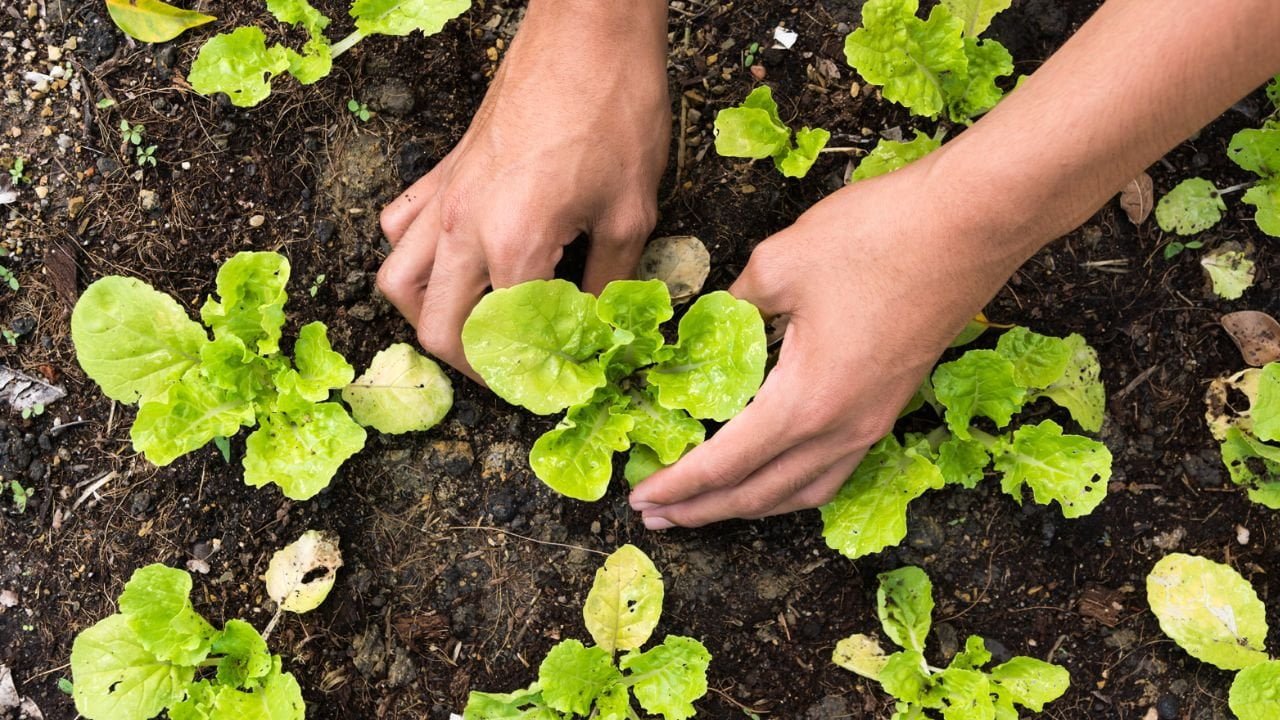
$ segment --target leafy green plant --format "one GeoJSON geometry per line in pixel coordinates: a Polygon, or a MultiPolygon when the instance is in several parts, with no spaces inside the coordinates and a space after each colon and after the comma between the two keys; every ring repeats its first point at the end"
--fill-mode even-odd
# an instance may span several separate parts
{"type": "Polygon", "coordinates": [[[915,115],[935,119],[944,113],[951,121],[968,125],[997,104],[1005,93],[995,82],[1014,73],[1012,57],[998,41],[978,37],[987,29],[995,15],[1009,7],[1012,0],[943,0],[931,10],[927,20],[917,17],[919,0],[869,0],[862,8],[862,25],[845,38],[846,60],[868,83],[879,86],[884,97],[907,108],[915,115]]]}
{"type": "MultiPolygon", "coordinates": [[[[140,406],[130,434],[135,448],[157,465],[164,465],[221,437],[234,436],[241,427],[258,427],[247,437],[244,482],[255,487],[276,482],[287,497],[304,501],[326,487],[342,462],[362,448],[367,434],[361,425],[380,425],[385,404],[369,403],[354,409],[355,421],[340,403],[329,401],[331,391],[351,385],[355,370],[331,347],[324,323],[311,322],[300,329],[291,359],[280,349],[290,267],[286,258],[274,252],[243,252],[228,260],[217,273],[218,299],[208,298],[201,311],[202,320],[213,332],[214,340],[174,299],[131,277],[109,276],[95,281],[80,298],[72,314],[72,337],[80,365],[111,399],[140,406]]],[[[447,379],[436,366],[436,374],[419,381],[432,384],[432,402],[395,419],[414,430],[430,428],[421,418],[442,417],[453,401],[447,379]]],[[[362,386],[362,393],[395,395],[413,390],[396,384],[362,386]]]]}
{"type": "Polygon", "coordinates": [[[13,498],[14,507],[18,514],[23,514],[27,508],[33,489],[24,487],[18,480],[13,480],[7,483],[13,498]]]}
{"type": "Polygon", "coordinates": [[[14,187],[25,183],[30,183],[25,173],[25,159],[21,157],[15,157],[8,171],[14,187]]]}
{"type": "Polygon", "coordinates": [[[6,286],[11,290],[17,292],[21,286],[20,282],[15,274],[5,266],[0,265],[0,285],[6,286]]]}
{"type": "Polygon", "coordinates": [[[552,647],[540,664],[537,681],[525,689],[506,694],[471,692],[463,717],[467,720],[566,720],[577,717],[622,720],[638,718],[630,703],[632,694],[645,712],[671,720],[683,720],[696,714],[693,703],[707,692],[706,672],[711,656],[701,642],[692,638],[668,635],[661,644],[641,652],[660,620],[664,590],[661,575],[643,551],[626,544],[611,555],[597,573],[583,609],[584,622],[596,645],[590,647],[575,639],[564,640],[552,647]]]}
{"type": "Polygon", "coordinates": [[[1237,671],[1228,696],[1229,707],[1239,720],[1273,720],[1280,715],[1280,660],[1271,658],[1264,648],[1267,633],[1266,610],[1251,584],[1231,567],[1197,556],[1175,553],[1158,560],[1147,579],[1148,602],[1164,633],[1193,657],[1222,669],[1237,671]]]}
{"type": "Polygon", "coordinates": [[[119,126],[123,142],[136,146],[140,146],[144,139],[145,135],[145,126],[142,124],[131,124],[125,119],[121,119],[119,126]]]}
{"type": "Polygon", "coordinates": [[[140,167],[156,167],[156,161],[154,154],[158,146],[153,145],[147,146],[139,146],[135,148],[135,160],[140,167]]]}
{"type": "Polygon", "coordinates": [[[1213,380],[1206,394],[1206,416],[1212,435],[1220,444],[1221,455],[1232,482],[1246,488],[1251,500],[1272,509],[1280,509],[1280,446],[1273,444],[1280,440],[1280,362],[1272,362],[1261,368],[1250,368],[1230,376],[1213,380]],[[1242,398],[1249,407],[1233,407],[1232,402],[1235,397],[1242,398]]]}
{"type": "Polygon", "coordinates": [[[850,176],[849,183],[882,175],[901,168],[939,148],[945,135],[941,129],[933,136],[929,136],[918,130],[914,130],[915,137],[908,141],[895,141],[882,138],[868,155],[861,160],[850,176]]]}
{"type": "Polygon", "coordinates": [[[1030,657],[1018,656],[988,670],[982,669],[993,659],[983,638],[969,635],[962,650],[955,655],[946,669],[931,666],[925,658],[926,639],[930,630],[934,606],[931,581],[921,568],[909,566],[878,575],[877,608],[884,634],[901,649],[887,656],[876,638],[859,633],[839,641],[832,657],[835,664],[880,684],[883,690],[897,699],[895,720],[942,718],[946,720],[975,720],[1018,719],[1018,705],[1037,713],[1067,690],[1071,681],[1066,668],[1030,657]]]}
{"type": "Polygon", "coordinates": [[[280,44],[267,45],[265,33],[259,28],[250,26],[236,28],[233,32],[217,35],[203,45],[187,77],[192,87],[201,94],[226,93],[233,104],[243,107],[256,105],[270,96],[271,78],[285,71],[304,85],[312,84],[331,73],[332,61],[370,35],[405,36],[416,30],[428,36],[439,32],[445,24],[469,8],[472,0],[354,0],[348,12],[355,20],[355,30],[338,42],[332,44],[323,32],[332,20],[304,0],[266,0],[267,9],[279,22],[305,29],[309,37],[300,52],[280,44]]]}
{"type": "Polygon", "coordinates": [[[367,105],[353,98],[348,101],[347,106],[348,110],[358,119],[362,122],[366,122],[373,116],[367,105]]]}
{"type": "Polygon", "coordinates": [[[463,326],[462,338],[467,360],[494,392],[507,401],[543,415],[569,410],[558,426],[537,439],[530,453],[531,468],[542,481],[562,494],[582,500],[598,500],[608,488],[614,453],[631,449],[626,476],[633,483],[659,467],[670,464],[704,439],[705,429],[698,418],[724,421],[741,411],[763,382],[766,341],[762,318],[755,307],[720,291],[699,298],[679,321],[678,343],[666,346],[659,326],[674,316],[668,289],[660,280],[612,282],[597,299],[564,280],[538,280],[495,291],[483,298],[463,326]]]}
{"type": "Polygon", "coordinates": [[[265,639],[250,623],[233,618],[218,631],[193,608],[190,598],[192,579],[187,572],[155,564],[135,570],[119,598],[119,611],[77,634],[71,652],[72,694],[78,713],[91,720],[147,720],[167,710],[170,720],[207,720],[215,718],[254,720],[302,720],[306,713],[300,687],[292,674],[282,671],[281,657],[270,653],[265,639]]]}
{"type": "Polygon", "coordinates": [[[1097,354],[1078,334],[1056,339],[1017,326],[1001,336],[995,349],[969,350],[956,360],[939,365],[907,411],[929,404],[946,422],[928,433],[906,433],[901,442],[892,433],[873,446],[835,498],[821,508],[826,544],[854,560],[898,543],[906,536],[908,504],[929,490],[955,485],[973,489],[985,476],[990,465],[1001,477],[1001,489],[1020,503],[1028,486],[1036,503],[1058,502],[1064,518],[1078,518],[1091,512],[1104,500],[1111,471],[1112,454],[1099,440],[1065,433],[1053,419],[1009,428],[1012,418],[1027,404],[1043,397],[1066,409],[1079,426],[1094,433],[1102,427],[1105,400],[1097,354]],[[994,434],[974,426],[974,418],[987,418],[998,432],[994,434]]]}
{"type": "Polygon", "coordinates": [[[781,119],[770,88],[761,86],[751,92],[741,105],[720,111],[714,120],[716,152],[721,156],[756,159],[771,158],[779,171],[786,177],[802,178],[808,173],[822,149],[830,139],[830,133],[825,129],[804,127],[794,133],[781,119]]]}

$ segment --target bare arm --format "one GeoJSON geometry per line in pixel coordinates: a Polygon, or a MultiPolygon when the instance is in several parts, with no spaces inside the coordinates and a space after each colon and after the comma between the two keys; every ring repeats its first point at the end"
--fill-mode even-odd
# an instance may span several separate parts
{"type": "Polygon", "coordinates": [[[1047,243],[1081,223],[1146,166],[1280,69],[1280,4],[1271,0],[1200,2],[1193,0],[1109,0],[1068,43],[993,112],[935,153],[899,171],[843,188],[810,209],[792,226],[760,244],[732,291],[772,313],[791,316],[778,364],[749,408],[674,466],[652,476],[633,492],[631,501],[650,527],[695,526],[733,517],[757,517],[819,506],[831,499],[870,446],[892,429],[896,416],[959,328],[991,299],[1017,267],[1047,243]]]}

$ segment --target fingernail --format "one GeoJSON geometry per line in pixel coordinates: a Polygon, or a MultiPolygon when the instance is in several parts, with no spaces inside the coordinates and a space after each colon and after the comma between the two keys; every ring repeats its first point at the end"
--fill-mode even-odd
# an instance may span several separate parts
{"type": "Polygon", "coordinates": [[[674,524],[665,518],[657,517],[645,517],[643,521],[646,528],[650,530],[665,530],[674,527],[674,524]]]}
{"type": "Polygon", "coordinates": [[[637,512],[643,512],[655,509],[660,506],[657,504],[652,502],[638,501],[632,501],[631,504],[632,509],[637,512]]]}

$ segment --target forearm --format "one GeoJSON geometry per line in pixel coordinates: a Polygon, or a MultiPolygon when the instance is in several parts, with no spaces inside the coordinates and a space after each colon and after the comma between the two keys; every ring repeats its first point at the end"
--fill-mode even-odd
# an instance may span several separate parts
{"type": "Polygon", "coordinates": [[[599,57],[603,54],[643,53],[648,60],[655,55],[661,57],[664,68],[667,51],[667,0],[530,0],[516,43],[521,43],[520,37],[538,36],[555,44],[559,56],[571,63],[581,62],[581,56],[599,57]]]}
{"type": "Polygon", "coordinates": [[[1001,239],[994,248],[1001,262],[1016,267],[1044,244],[1078,226],[1143,169],[1280,70],[1280,4],[1272,0],[1232,0],[1228,2],[1199,2],[1192,0],[1110,0],[1061,49],[992,112],[941,150],[929,175],[964,191],[948,208],[964,223],[991,228],[988,237],[1001,239]]]}

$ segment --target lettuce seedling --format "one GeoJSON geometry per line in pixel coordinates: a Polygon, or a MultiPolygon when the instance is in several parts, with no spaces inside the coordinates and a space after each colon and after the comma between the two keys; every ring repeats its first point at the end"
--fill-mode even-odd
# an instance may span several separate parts
{"type": "Polygon", "coordinates": [[[948,720],[991,720],[1020,717],[1016,705],[1037,713],[1067,690],[1071,678],[1064,667],[1021,655],[985,671],[983,667],[993,659],[983,638],[971,635],[946,669],[930,666],[925,657],[926,638],[930,630],[934,606],[931,581],[921,568],[910,566],[880,574],[877,607],[883,631],[902,650],[886,655],[876,638],[858,633],[839,641],[832,657],[834,664],[881,684],[882,689],[897,699],[895,718],[918,720],[941,718],[948,720]]]}
{"type": "Polygon", "coordinates": [[[1174,553],[1157,562],[1147,579],[1148,602],[1164,633],[1193,657],[1222,669],[1238,671],[1229,692],[1229,707],[1239,720],[1272,720],[1280,716],[1280,660],[1271,658],[1264,650],[1267,633],[1266,610],[1251,584],[1231,567],[1197,556],[1174,553]]]}
{"type": "Polygon", "coordinates": [[[565,720],[576,717],[621,720],[637,718],[631,703],[632,694],[645,712],[671,720],[682,720],[697,715],[693,703],[707,692],[706,672],[711,656],[702,643],[692,638],[668,635],[661,644],[641,652],[660,619],[664,590],[660,573],[642,550],[627,544],[612,554],[598,571],[583,610],[584,622],[596,645],[588,646],[573,638],[554,645],[540,664],[537,681],[525,689],[506,694],[471,692],[464,714],[464,720],[498,720],[502,719],[565,720]]]}
{"type": "Polygon", "coordinates": [[[529,459],[536,476],[559,493],[589,502],[603,497],[611,477],[613,453],[631,450],[626,477],[635,484],[651,471],[674,462],[706,436],[700,419],[727,420],[745,407],[763,381],[767,339],[758,309],[720,290],[697,299],[678,324],[678,343],[666,346],[659,326],[675,315],[667,288],[661,280],[611,282],[598,299],[563,280],[536,280],[490,293],[480,301],[463,326],[462,339],[467,360],[497,395],[540,415],[569,410],[558,426],[535,441],[529,459]]]}
{"type": "Polygon", "coordinates": [[[740,105],[720,111],[714,121],[716,151],[720,156],[755,159],[772,158],[777,169],[786,177],[801,178],[808,173],[822,149],[830,139],[830,133],[825,129],[804,127],[794,133],[794,143],[791,129],[781,119],[769,86],[760,86],[751,92],[740,105]]]}
{"type": "Polygon", "coordinates": [[[305,29],[309,38],[299,51],[280,44],[267,45],[265,33],[257,27],[238,27],[233,32],[218,35],[204,43],[187,77],[192,87],[201,94],[226,93],[233,104],[243,107],[256,105],[269,96],[271,78],[286,71],[304,85],[313,84],[330,73],[333,61],[369,35],[405,36],[416,30],[428,36],[438,33],[446,23],[469,9],[472,0],[354,0],[348,13],[355,19],[355,30],[338,42],[331,44],[324,32],[332,20],[304,0],[267,0],[267,9],[280,22],[305,29]]]}
{"type": "Polygon", "coordinates": [[[95,281],[80,298],[72,314],[72,338],[81,367],[111,399],[140,406],[130,434],[135,448],[160,467],[219,438],[234,436],[241,427],[258,427],[246,440],[244,482],[256,487],[275,482],[287,497],[304,501],[326,487],[341,464],[363,447],[367,435],[361,424],[396,432],[425,429],[437,422],[452,403],[452,392],[438,368],[411,376],[414,387],[365,379],[377,376],[378,358],[367,376],[350,389],[355,370],[331,346],[324,323],[314,322],[301,327],[291,360],[280,348],[290,266],[282,254],[243,251],[224,264],[217,274],[218,299],[209,298],[201,310],[202,321],[213,331],[214,339],[171,297],[132,277],[108,276],[95,281]],[[419,424],[407,424],[394,395],[409,393],[423,402],[419,424]],[[342,387],[351,391],[355,420],[340,403],[328,401],[332,391],[342,387]]]}
{"type": "Polygon", "coordinates": [[[952,484],[973,489],[992,465],[1001,478],[1001,489],[1020,503],[1026,486],[1037,504],[1059,503],[1063,517],[1076,518],[1090,513],[1104,500],[1111,471],[1112,454],[1099,440],[1068,434],[1051,419],[1006,430],[1015,414],[1037,398],[1047,398],[1065,409],[1082,428],[1095,433],[1102,427],[1105,399],[1096,352],[1078,334],[1056,339],[1016,327],[1002,335],[995,349],[970,350],[954,361],[939,365],[908,410],[928,404],[943,415],[946,424],[926,434],[907,433],[901,443],[892,433],[873,446],[834,499],[821,508],[826,543],[852,560],[897,544],[906,536],[908,504],[926,492],[952,484]],[[990,420],[1001,433],[993,435],[971,424],[978,416],[990,420]]]}
{"type": "Polygon", "coordinates": [[[999,102],[1005,93],[995,82],[1014,73],[1012,57],[998,41],[979,38],[997,13],[1009,7],[1011,0],[945,0],[931,10],[927,20],[917,17],[919,0],[869,0],[862,8],[862,25],[845,38],[846,61],[870,84],[881,86],[884,97],[909,109],[913,114],[934,119],[945,113],[951,121],[968,125],[999,102]]]}
{"type": "Polygon", "coordinates": [[[940,147],[945,133],[940,130],[935,136],[929,136],[919,130],[915,130],[915,137],[909,141],[895,141],[882,138],[868,155],[862,159],[849,177],[850,182],[876,177],[899,169],[932,152],[940,147]]]}
{"type": "Polygon", "coordinates": [[[1280,447],[1273,443],[1280,441],[1280,362],[1272,362],[1261,368],[1251,368],[1212,382],[1206,394],[1206,417],[1212,434],[1219,443],[1223,461],[1233,482],[1246,488],[1250,499],[1271,509],[1280,509],[1280,447]],[[1232,390],[1249,403],[1247,408],[1234,408],[1231,404],[1232,390]]]}
{"type": "Polygon", "coordinates": [[[1228,157],[1239,166],[1257,176],[1256,180],[1220,189],[1209,180],[1197,177],[1183,180],[1159,201],[1156,208],[1157,222],[1162,230],[1183,235],[1195,234],[1211,228],[1221,220],[1228,207],[1221,197],[1240,190],[1246,190],[1240,201],[1255,207],[1255,221],[1261,231],[1280,238],[1280,119],[1270,119],[1260,129],[1244,129],[1233,136],[1228,147],[1228,157]]]}
{"type": "Polygon", "coordinates": [[[71,653],[72,693],[77,711],[90,720],[148,720],[167,710],[170,720],[207,720],[214,718],[245,720],[304,720],[305,706],[299,685],[292,675],[282,671],[281,657],[270,653],[265,639],[250,623],[233,618],[219,631],[193,609],[190,599],[192,580],[188,573],[156,563],[136,570],[119,598],[119,611],[76,635],[71,653]]]}

